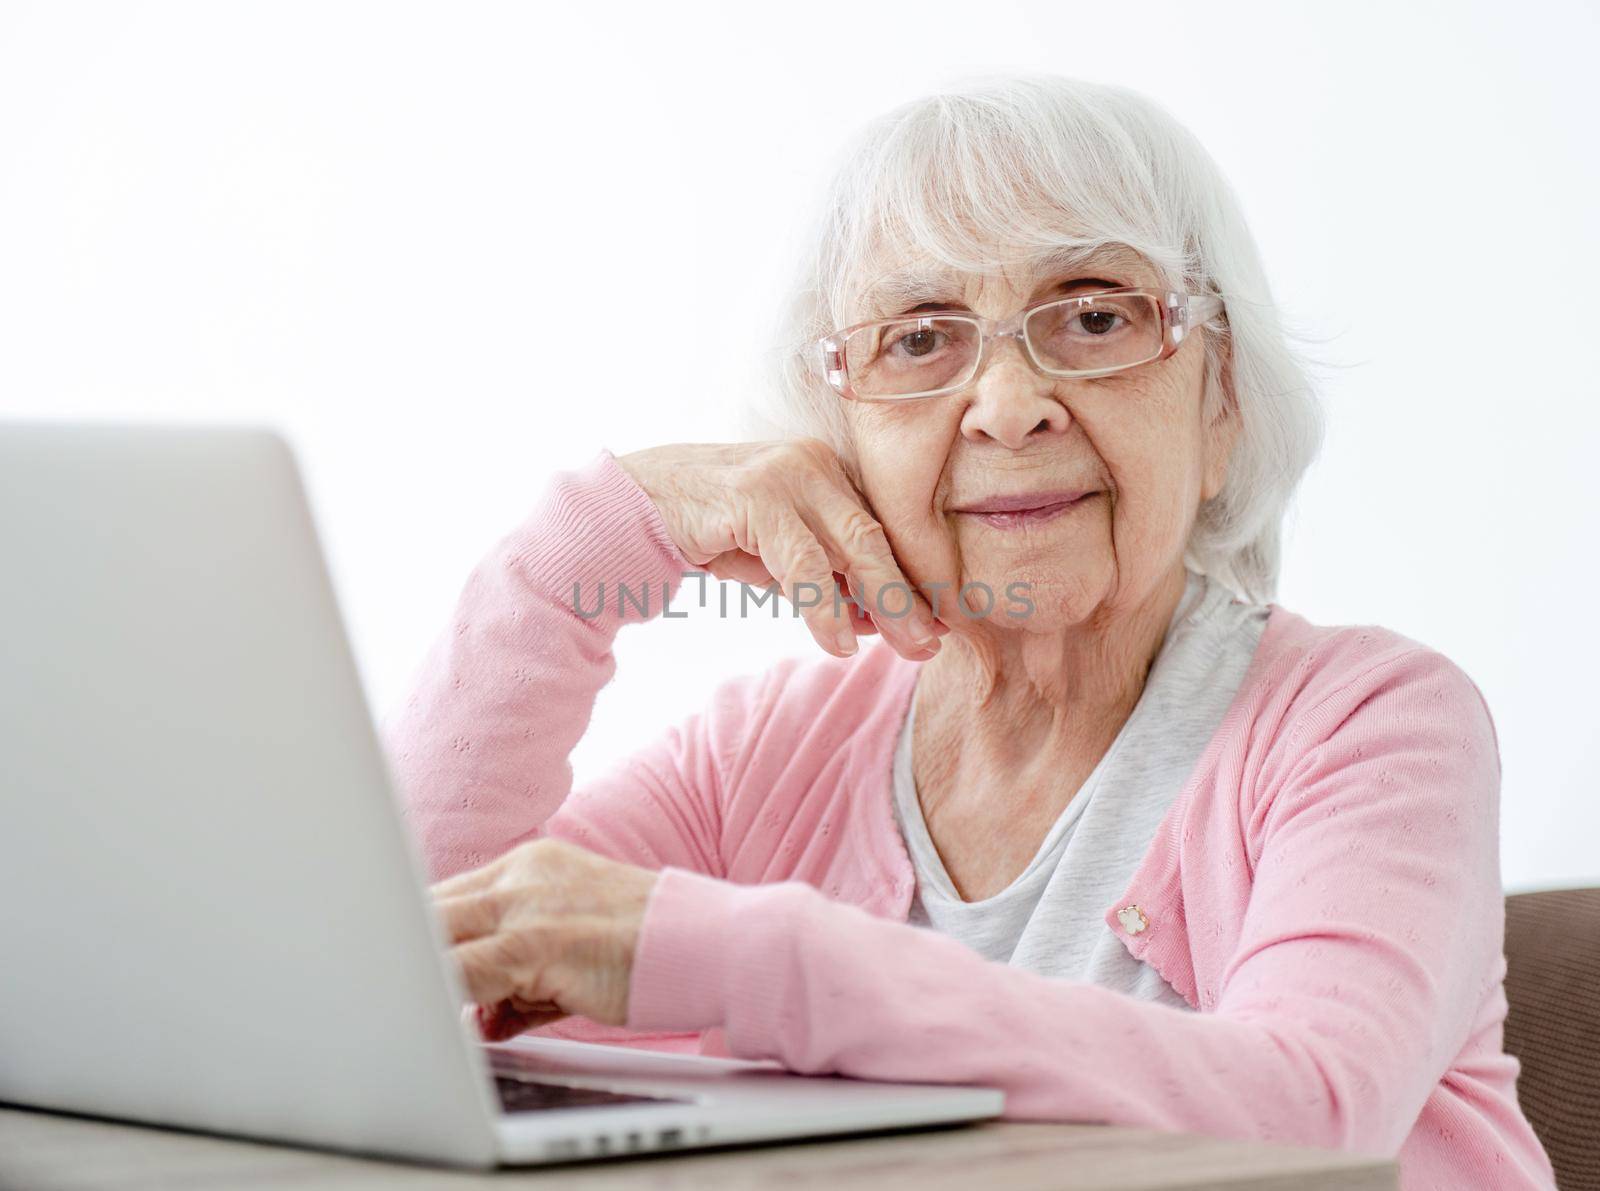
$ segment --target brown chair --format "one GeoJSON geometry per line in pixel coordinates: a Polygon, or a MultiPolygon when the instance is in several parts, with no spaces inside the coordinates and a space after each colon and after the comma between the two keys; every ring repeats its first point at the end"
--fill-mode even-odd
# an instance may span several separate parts
{"type": "Polygon", "coordinates": [[[1517,1087],[1521,1106],[1548,1152],[1562,1191],[1600,1191],[1600,887],[1517,893],[1507,897],[1505,950],[1508,967],[1505,986],[1509,1009],[1505,1025],[1505,1048],[1523,1064],[1517,1087]]]}

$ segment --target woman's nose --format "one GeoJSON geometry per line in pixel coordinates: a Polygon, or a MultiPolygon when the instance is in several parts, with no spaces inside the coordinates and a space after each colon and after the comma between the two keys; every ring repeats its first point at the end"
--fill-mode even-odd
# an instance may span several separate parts
{"type": "Polygon", "coordinates": [[[1054,384],[1031,368],[1022,355],[1023,346],[1011,338],[994,344],[991,357],[969,390],[970,402],[962,417],[961,432],[971,441],[991,440],[1013,449],[1021,447],[1038,435],[1065,433],[1072,417],[1054,394],[1054,384]]]}

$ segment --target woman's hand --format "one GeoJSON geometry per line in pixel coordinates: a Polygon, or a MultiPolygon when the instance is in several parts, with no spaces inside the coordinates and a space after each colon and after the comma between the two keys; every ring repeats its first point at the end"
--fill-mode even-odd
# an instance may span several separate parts
{"type": "Polygon", "coordinates": [[[475,1002],[479,1031],[486,1040],[498,1041],[574,1013],[618,1027],[626,1023],[633,957],[646,906],[657,872],[615,861],[563,841],[540,838],[520,845],[492,862],[435,884],[431,889],[470,996],[475,1002]]]}
{"type": "Polygon", "coordinates": [[[857,633],[879,631],[903,657],[924,661],[938,651],[938,638],[950,630],[936,619],[926,598],[906,579],[892,553],[884,531],[832,448],[816,438],[789,441],[725,444],[672,444],[617,456],[617,462],[654,501],[676,546],[690,562],[717,577],[779,590],[799,610],[820,646],[839,657],[855,653],[857,633]],[[835,593],[855,596],[871,618],[863,617],[856,603],[835,593]]]}

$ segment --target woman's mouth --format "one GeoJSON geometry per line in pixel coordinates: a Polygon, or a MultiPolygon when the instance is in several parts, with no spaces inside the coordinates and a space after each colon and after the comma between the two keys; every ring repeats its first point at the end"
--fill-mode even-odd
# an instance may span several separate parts
{"type": "Polygon", "coordinates": [[[983,508],[955,510],[958,514],[996,528],[1016,528],[1032,526],[1053,520],[1077,508],[1099,493],[1090,492],[1042,503],[1028,507],[1008,509],[989,509],[983,508]]]}

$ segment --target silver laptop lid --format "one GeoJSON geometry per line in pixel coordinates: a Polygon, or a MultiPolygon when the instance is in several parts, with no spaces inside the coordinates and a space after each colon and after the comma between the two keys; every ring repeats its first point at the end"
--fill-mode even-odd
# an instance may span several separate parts
{"type": "Polygon", "coordinates": [[[462,1000],[423,889],[422,867],[401,821],[290,446],[269,427],[0,421],[0,1041],[0,1100],[233,1133],[483,1165],[494,1161],[492,1086],[458,1012],[462,1000]]]}

